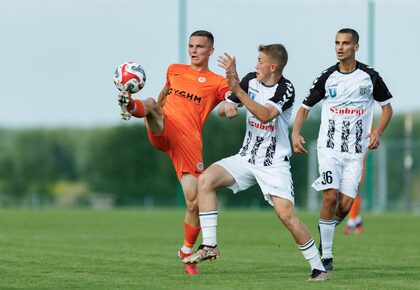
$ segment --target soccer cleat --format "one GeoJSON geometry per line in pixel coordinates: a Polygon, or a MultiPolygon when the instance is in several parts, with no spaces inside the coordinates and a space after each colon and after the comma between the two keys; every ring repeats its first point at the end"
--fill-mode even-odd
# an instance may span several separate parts
{"type": "Polygon", "coordinates": [[[347,234],[351,234],[354,233],[355,229],[355,227],[349,226],[345,226],[343,229],[343,233],[347,235],[347,234]]]}
{"type": "Polygon", "coordinates": [[[343,232],[345,234],[361,234],[363,231],[363,226],[361,222],[354,226],[348,226],[344,227],[343,232]]]}
{"type": "Polygon", "coordinates": [[[320,281],[324,281],[329,280],[329,275],[326,271],[322,271],[317,269],[313,269],[311,274],[307,281],[312,282],[320,281]]]}
{"type": "MultiPolygon", "coordinates": [[[[194,264],[185,264],[185,271],[187,274],[194,275],[199,274],[199,272],[197,266],[194,264]]],[[[179,250],[178,252],[178,256],[181,260],[182,261],[187,257],[192,255],[192,253],[185,253],[181,251],[183,250],[179,250]]]]}
{"type": "Polygon", "coordinates": [[[217,245],[213,247],[204,245],[200,245],[197,251],[191,255],[188,256],[183,259],[184,264],[196,264],[201,262],[205,260],[212,260],[216,259],[220,256],[220,252],[217,247],[217,245]]]}
{"type": "Polygon", "coordinates": [[[363,230],[363,226],[361,222],[357,224],[354,231],[355,234],[362,234],[363,230]]]}
{"type": "Polygon", "coordinates": [[[121,108],[121,116],[123,120],[129,120],[131,117],[132,116],[130,112],[129,111],[128,106],[129,106],[131,101],[131,97],[129,93],[125,91],[121,91],[118,96],[118,103],[121,108]]]}
{"type": "Polygon", "coordinates": [[[332,271],[334,270],[333,259],[334,258],[323,258],[325,259],[321,259],[322,263],[324,267],[327,271],[332,271]]]}

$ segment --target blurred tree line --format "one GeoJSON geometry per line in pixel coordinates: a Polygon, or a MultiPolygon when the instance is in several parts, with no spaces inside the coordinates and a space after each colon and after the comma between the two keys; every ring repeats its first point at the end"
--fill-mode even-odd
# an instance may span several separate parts
{"type": "MultiPolygon", "coordinates": [[[[167,155],[153,148],[148,141],[146,129],[141,122],[132,121],[115,127],[82,129],[78,128],[32,129],[0,129],[0,205],[42,204],[89,205],[92,198],[109,197],[114,205],[139,205],[172,206],[178,204],[179,198],[177,178],[167,155]]],[[[238,152],[243,140],[245,125],[245,115],[241,114],[236,120],[223,119],[211,114],[203,129],[204,147],[204,159],[206,167],[215,161],[238,152]]],[[[308,156],[294,154],[291,160],[297,206],[305,206],[306,201],[308,156]]],[[[267,206],[257,186],[235,196],[228,190],[220,190],[220,200],[227,206],[267,206]]],[[[404,139],[404,115],[395,116],[382,139],[404,139]]],[[[319,113],[312,113],[304,126],[302,133],[308,144],[317,137],[319,125],[319,113]]],[[[419,118],[414,118],[413,135],[416,140],[420,138],[419,118]]]]}

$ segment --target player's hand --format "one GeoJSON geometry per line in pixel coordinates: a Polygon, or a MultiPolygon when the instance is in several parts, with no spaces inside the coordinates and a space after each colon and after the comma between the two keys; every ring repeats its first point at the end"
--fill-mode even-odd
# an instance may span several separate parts
{"type": "Polygon", "coordinates": [[[224,56],[219,56],[218,59],[218,66],[224,68],[226,72],[227,75],[237,75],[236,65],[236,61],[235,57],[231,57],[229,54],[225,53],[224,52],[224,56]]]}
{"type": "Polygon", "coordinates": [[[235,104],[229,103],[225,103],[223,109],[224,109],[224,113],[227,118],[232,119],[236,117],[237,117],[238,113],[237,105],[235,104]]]}
{"type": "Polygon", "coordinates": [[[368,133],[367,138],[370,138],[369,142],[368,147],[369,150],[373,150],[378,148],[380,144],[380,136],[376,130],[373,130],[369,135],[368,133]]]}
{"type": "Polygon", "coordinates": [[[304,137],[299,134],[292,134],[292,138],[293,152],[301,154],[309,152],[303,147],[303,144],[305,144],[305,140],[304,137]]]}
{"type": "Polygon", "coordinates": [[[225,69],[227,81],[230,88],[233,93],[238,94],[238,91],[241,90],[239,82],[239,79],[236,67],[236,61],[235,57],[231,57],[229,54],[225,53],[224,52],[224,56],[219,56],[218,61],[218,66],[219,66],[225,69]]]}
{"type": "Polygon", "coordinates": [[[235,57],[231,57],[229,54],[225,53],[224,56],[219,56],[218,61],[218,66],[224,68],[225,70],[227,79],[235,79],[239,80],[239,79],[236,67],[236,61],[235,57]]]}

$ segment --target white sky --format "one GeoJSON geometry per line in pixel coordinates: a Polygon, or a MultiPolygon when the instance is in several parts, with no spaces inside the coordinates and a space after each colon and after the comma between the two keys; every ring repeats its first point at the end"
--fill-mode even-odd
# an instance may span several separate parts
{"type": "MultiPolygon", "coordinates": [[[[112,83],[114,70],[120,63],[130,60],[139,62],[146,70],[147,80],[145,88],[139,93],[139,97],[156,96],[164,84],[167,65],[179,62],[178,15],[178,0],[0,0],[0,127],[67,126],[87,126],[121,124],[116,98],[117,90],[112,83]]],[[[358,60],[367,63],[368,21],[367,0],[187,0],[187,35],[198,29],[210,30],[215,36],[215,53],[210,65],[215,72],[224,74],[216,63],[217,56],[226,51],[236,56],[240,75],[254,70],[258,44],[283,43],[289,51],[289,60],[284,75],[294,83],[297,93],[294,111],[299,107],[314,79],[326,68],[335,63],[334,40],[336,31],[344,27],[351,27],[357,29],[361,37],[358,60]]],[[[420,61],[418,55],[420,44],[420,0],[376,0],[375,41],[375,69],[379,71],[394,96],[393,106],[396,112],[420,111],[420,97],[415,86],[419,78],[420,61]]],[[[187,53],[187,38],[185,40],[185,53],[187,53]]]]}

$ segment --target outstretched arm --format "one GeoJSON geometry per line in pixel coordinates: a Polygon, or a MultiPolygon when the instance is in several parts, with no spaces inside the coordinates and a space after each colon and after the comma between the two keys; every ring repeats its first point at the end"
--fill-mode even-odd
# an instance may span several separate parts
{"type": "Polygon", "coordinates": [[[370,134],[366,137],[371,139],[369,143],[368,148],[370,150],[372,150],[378,148],[380,144],[380,138],[390,121],[393,113],[392,105],[389,103],[383,106],[382,107],[382,113],[378,124],[376,128],[377,129],[372,130],[370,134]]]}
{"type": "Polygon", "coordinates": [[[225,55],[218,58],[219,66],[225,69],[226,73],[226,77],[230,88],[232,93],[236,95],[244,106],[259,120],[263,123],[269,122],[278,116],[280,113],[277,109],[270,105],[263,105],[256,102],[240,87],[239,79],[236,67],[236,61],[235,57],[231,57],[229,54],[225,53],[225,55]]]}
{"type": "Polygon", "coordinates": [[[303,136],[302,137],[300,133],[304,123],[309,113],[309,110],[305,109],[304,107],[300,107],[300,108],[297,113],[294,124],[292,134],[292,143],[293,149],[295,153],[305,153],[309,152],[303,147],[303,144],[305,144],[305,140],[303,136]]]}

